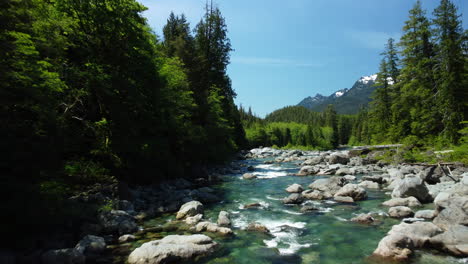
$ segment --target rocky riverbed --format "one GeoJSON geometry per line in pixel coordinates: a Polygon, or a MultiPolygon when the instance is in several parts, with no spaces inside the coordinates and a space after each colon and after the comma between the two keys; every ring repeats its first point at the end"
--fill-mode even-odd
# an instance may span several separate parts
{"type": "Polygon", "coordinates": [[[367,149],[318,152],[261,148],[242,153],[238,160],[226,167],[213,169],[207,172],[207,177],[191,181],[179,180],[157,186],[140,187],[126,190],[128,200],[117,200],[115,209],[101,212],[97,223],[89,223],[83,227],[83,237],[74,247],[49,250],[40,254],[43,263],[166,263],[170,262],[211,263],[378,263],[398,261],[408,261],[412,263],[468,263],[468,168],[453,163],[445,170],[438,166],[412,165],[389,165],[375,159],[374,152],[367,149]]]}

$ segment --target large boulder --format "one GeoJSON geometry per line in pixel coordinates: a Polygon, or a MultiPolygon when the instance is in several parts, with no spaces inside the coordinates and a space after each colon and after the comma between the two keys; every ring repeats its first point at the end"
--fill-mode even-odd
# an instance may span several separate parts
{"type": "Polygon", "coordinates": [[[421,203],[414,197],[409,197],[405,198],[394,198],[384,202],[383,205],[386,206],[392,207],[399,206],[405,206],[412,207],[421,206],[421,203]]]}
{"type": "Polygon", "coordinates": [[[176,218],[177,219],[182,219],[186,217],[198,215],[196,214],[203,214],[204,208],[202,203],[198,201],[190,201],[190,202],[183,204],[177,213],[176,218]]]}
{"type": "Polygon", "coordinates": [[[341,164],[346,165],[349,161],[350,159],[346,156],[342,154],[331,154],[327,159],[328,163],[331,164],[341,164]]]}
{"type": "Polygon", "coordinates": [[[304,201],[304,197],[299,193],[294,193],[283,199],[283,203],[286,204],[299,204],[303,202],[304,201]]]}
{"type": "Polygon", "coordinates": [[[346,184],[346,185],[336,192],[334,196],[336,197],[339,196],[347,196],[351,197],[356,201],[363,200],[367,198],[367,193],[365,189],[356,184],[346,184]]]}
{"type": "Polygon", "coordinates": [[[298,184],[297,185],[296,183],[291,185],[286,188],[286,191],[290,193],[300,193],[304,190],[302,186],[298,184]]]}
{"type": "Polygon", "coordinates": [[[456,256],[463,257],[468,257],[468,227],[461,225],[451,225],[448,230],[441,234],[437,235],[433,237],[429,240],[431,246],[437,249],[448,252],[456,256]]]}
{"type": "Polygon", "coordinates": [[[346,175],[352,175],[356,174],[356,170],[353,168],[339,168],[335,173],[335,175],[345,176],[346,175]]]}
{"type": "Polygon", "coordinates": [[[135,232],[139,228],[135,222],[135,218],[126,212],[119,210],[112,210],[110,211],[105,211],[101,212],[98,218],[102,227],[106,233],[113,233],[126,234],[135,232]]]}
{"type": "Polygon", "coordinates": [[[220,211],[219,215],[218,216],[217,224],[222,227],[229,227],[231,225],[231,221],[229,217],[229,213],[225,211],[220,211]]]}
{"type": "Polygon", "coordinates": [[[320,171],[320,169],[316,167],[312,166],[303,166],[301,168],[297,174],[299,176],[304,176],[316,174],[320,171]]]}
{"type": "Polygon", "coordinates": [[[352,197],[346,196],[334,196],[334,201],[341,203],[354,203],[354,199],[352,197]]]}
{"type": "Polygon", "coordinates": [[[412,196],[416,198],[422,202],[428,202],[433,201],[428,189],[422,179],[416,176],[412,175],[407,175],[404,179],[397,184],[392,193],[392,198],[403,198],[412,196]]]}
{"type": "Polygon", "coordinates": [[[414,213],[411,209],[411,208],[404,206],[394,206],[396,207],[391,207],[388,212],[389,216],[395,218],[399,218],[410,217],[414,215],[414,213]]]}
{"type": "Polygon", "coordinates": [[[438,211],[438,215],[434,219],[434,223],[439,226],[445,230],[448,230],[450,225],[468,225],[468,195],[460,195],[456,193],[451,193],[443,192],[438,195],[434,201],[438,211]]]}
{"type": "Polygon", "coordinates": [[[382,184],[386,182],[385,178],[381,175],[375,175],[373,176],[364,176],[360,179],[363,181],[369,181],[374,182],[380,184],[382,184]]]}
{"type": "Polygon", "coordinates": [[[314,157],[310,159],[305,160],[301,165],[305,166],[308,165],[317,165],[324,161],[323,157],[319,156],[315,157],[314,157]]]}
{"type": "Polygon", "coordinates": [[[360,186],[364,188],[371,189],[379,189],[379,184],[377,182],[369,181],[365,180],[367,181],[364,181],[358,184],[360,186]]]}
{"type": "Polygon", "coordinates": [[[327,197],[327,194],[321,191],[317,190],[306,190],[302,192],[302,196],[306,199],[313,200],[321,200],[332,197],[333,196],[329,195],[327,197]]]}
{"type": "Polygon", "coordinates": [[[377,248],[373,253],[374,257],[387,259],[395,261],[405,261],[410,257],[414,249],[423,247],[431,238],[441,233],[442,230],[430,222],[417,222],[411,224],[403,223],[393,226],[391,230],[387,234],[379,243],[377,248]]]}
{"type": "Polygon", "coordinates": [[[416,212],[414,216],[416,218],[420,218],[430,220],[434,219],[436,217],[437,213],[435,210],[420,210],[416,212]]]}
{"type": "Polygon", "coordinates": [[[334,176],[334,177],[327,178],[315,180],[312,184],[309,185],[309,188],[313,190],[317,190],[322,192],[327,193],[331,196],[332,196],[342,188],[347,182],[345,178],[343,177],[334,176]]]}
{"type": "Polygon", "coordinates": [[[90,256],[97,255],[101,254],[106,248],[106,243],[104,239],[104,238],[97,236],[92,235],[88,235],[78,242],[78,243],[75,247],[78,251],[86,256],[90,256]]]}
{"type": "Polygon", "coordinates": [[[170,263],[176,263],[193,260],[195,257],[208,255],[214,252],[217,246],[216,242],[206,235],[197,234],[188,236],[180,235],[169,235],[160,240],[157,240],[145,243],[131,253],[128,259],[128,264],[147,264],[170,263]]]}
{"type": "Polygon", "coordinates": [[[78,250],[74,248],[70,248],[66,249],[50,250],[46,252],[41,256],[42,263],[53,264],[84,264],[86,259],[85,255],[81,252],[78,250]]]}

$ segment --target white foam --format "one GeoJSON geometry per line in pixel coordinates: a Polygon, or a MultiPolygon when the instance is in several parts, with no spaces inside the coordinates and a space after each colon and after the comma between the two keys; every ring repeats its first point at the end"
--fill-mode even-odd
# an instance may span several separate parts
{"type": "Polygon", "coordinates": [[[327,213],[332,211],[335,209],[329,208],[319,208],[319,212],[322,213],[327,213]]]}
{"type": "Polygon", "coordinates": [[[282,212],[293,215],[302,215],[303,213],[291,211],[289,210],[281,210],[282,212]]]}
{"type": "Polygon", "coordinates": [[[287,176],[288,174],[287,172],[281,171],[270,171],[266,172],[255,172],[252,174],[258,177],[256,178],[264,179],[268,179],[280,177],[287,176]]]}
{"type": "Polygon", "coordinates": [[[270,200],[275,200],[279,201],[280,200],[284,200],[281,198],[275,198],[268,195],[265,197],[270,200]]]}
{"type": "Polygon", "coordinates": [[[255,166],[255,168],[262,169],[273,170],[280,171],[278,170],[283,170],[283,168],[278,166],[276,166],[273,164],[263,164],[255,166]]]}
{"type": "Polygon", "coordinates": [[[346,219],[338,216],[335,216],[335,217],[337,220],[345,222],[349,220],[346,219]]]}
{"type": "Polygon", "coordinates": [[[332,204],[336,204],[337,202],[329,200],[328,200],[323,203],[332,204]]]}
{"type": "Polygon", "coordinates": [[[311,246],[313,244],[306,243],[308,244],[291,243],[287,243],[289,244],[289,248],[281,248],[277,249],[279,250],[280,255],[289,255],[293,254],[299,250],[299,249],[303,248],[307,248],[311,246]]]}

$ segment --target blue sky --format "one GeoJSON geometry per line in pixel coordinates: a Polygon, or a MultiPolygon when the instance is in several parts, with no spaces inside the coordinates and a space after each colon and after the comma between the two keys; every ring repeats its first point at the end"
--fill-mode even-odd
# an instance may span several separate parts
{"type": "MultiPolygon", "coordinates": [[[[228,70],[234,88],[237,93],[236,103],[246,107],[251,106],[253,111],[262,117],[269,112],[287,105],[294,105],[304,98],[318,93],[328,95],[339,89],[350,88],[361,76],[374,74],[378,69],[381,52],[388,37],[398,38],[401,34],[401,29],[415,0],[236,0],[215,0],[226,20],[232,45],[235,50],[231,54],[231,63],[228,70]]],[[[171,10],[177,14],[184,13],[193,27],[197,24],[204,12],[205,0],[140,0],[149,9],[145,15],[156,34],[162,36],[162,29],[171,10]]],[[[463,25],[467,29],[468,0],[453,0],[462,15],[463,25]]],[[[440,0],[422,0],[423,5],[430,16],[440,0]]]]}

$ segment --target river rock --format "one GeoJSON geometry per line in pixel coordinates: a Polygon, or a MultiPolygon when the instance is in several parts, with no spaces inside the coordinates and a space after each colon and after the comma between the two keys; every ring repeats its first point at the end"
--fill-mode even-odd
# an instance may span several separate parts
{"type": "Polygon", "coordinates": [[[431,246],[440,250],[448,252],[456,256],[461,257],[468,257],[468,227],[461,225],[451,225],[448,230],[441,234],[435,236],[431,238],[429,242],[430,242],[431,246]]]}
{"type": "Polygon", "coordinates": [[[406,206],[411,207],[422,206],[420,202],[414,197],[408,197],[406,198],[394,198],[384,202],[385,203],[381,203],[385,206],[393,207],[398,206],[406,206]]]}
{"type": "Polygon", "coordinates": [[[363,176],[361,179],[364,181],[369,181],[374,182],[380,184],[382,184],[386,182],[385,178],[383,176],[379,175],[374,175],[376,176],[363,176]]]}
{"type": "Polygon", "coordinates": [[[390,176],[392,178],[396,178],[403,179],[404,177],[404,175],[399,169],[395,168],[391,168],[387,170],[387,172],[390,176]]]}
{"type": "Polygon", "coordinates": [[[298,184],[294,183],[296,184],[293,184],[286,188],[286,191],[290,193],[300,193],[304,190],[302,186],[298,184]]]}
{"type": "Polygon", "coordinates": [[[461,195],[457,193],[449,193],[443,192],[438,195],[434,201],[438,211],[438,215],[434,218],[433,222],[445,230],[448,230],[449,226],[458,224],[463,225],[468,225],[468,195],[461,195]]]}
{"type": "Polygon", "coordinates": [[[377,182],[369,181],[365,180],[367,181],[364,181],[358,184],[361,187],[369,189],[379,189],[379,184],[377,182]]]}
{"type": "Polygon", "coordinates": [[[371,214],[360,214],[353,218],[351,218],[351,221],[364,224],[370,224],[374,222],[375,220],[372,216],[371,214]]]}
{"type": "Polygon", "coordinates": [[[363,200],[367,198],[367,193],[365,189],[361,187],[356,184],[347,184],[337,191],[334,196],[347,196],[351,197],[356,201],[363,200]]]}
{"type": "Polygon", "coordinates": [[[270,230],[265,226],[259,223],[255,222],[249,224],[246,230],[251,231],[259,232],[261,233],[265,233],[269,234],[270,232],[270,230]]]}
{"type": "Polygon", "coordinates": [[[340,154],[333,154],[329,156],[328,156],[327,160],[329,164],[341,164],[345,165],[349,162],[349,158],[344,155],[340,154]]]}
{"type": "Polygon", "coordinates": [[[127,235],[123,235],[118,238],[119,243],[124,243],[131,242],[136,240],[136,237],[135,236],[130,234],[125,234],[127,235]]]}
{"type": "Polygon", "coordinates": [[[310,159],[305,160],[301,165],[305,166],[307,165],[311,166],[320,164],[321,163],[324,161],[323,157],[319,156],[318,157],[314,157],[310,159]]]}
{"type": "Polygon", "coordinates": [[[259,203],[252,203],[244,205],[245,210],[246,209],[256,208],[260,208],[263,206],[259,203]]]}
{"type": "Polygon", "coordinates": [[[223,235],[232,235],[233,233],[231,229],[226,227],[221,227],[214,223],[213,223],[205,221],[203,222],[199,222],[194,228],[196,232],[201,232],[205,231],[209,232],[216,233],[223,235]]]}
{"type": "Polygon", "coordinates": [[[335,173],[335,175],[345,176],[346,175],[352,175],[356,174],[356,170],[353,168],[339,168],[335,173]]]}
{"type": "Polygon", "coordinates": [[[204,208],[202,203],[198,201],[190,201],[190,202],[183,204],[177,213],[176,218],[176,219],[180,219],[179,220],[189,216],[194,216],[198,214],[203,214],[203,212],[204,208]]]}
{"type": "Polygon", "coordinates": [[[190,225],[194,225],[198,223],[203,218],[203,214],[197,214],[197,215],[189,217],[186,217],[185,222],[186,224],[190,225]]]}
{"type": "Polygon", "coordinates": [[[104,238],[97,236],[92,235],[88,235],[81,239],[75,247],[75,249],[86,256],[89,256],[101,254],[106,248],[106,243],[104,239],[104,238]]]}
{"type": "Polygon", "coordinates": [[[251,173],[246,173],[242,175],[243,179],[253,179],[257,178],[257,176],[251,173]]]}
{"type": "Polygon", "coordinates": [[[403,198],[407,197],[412,196],[416,198],[422,202],[428,202],[433,201],[428,189],[423,181],[419,177],[412,175],[407,175],[403,180],[398,183],[392,193],[392,198],[403,198]]]}
{"type": "Polygon", "coordinates": [[[395,218],[400,218],[409,217],[414,215],[414,213],[411,209],[411,208],[404,206],[394,206],[396,207],[391,207],[388,212],[389,216],[395,218]]]}
{"type": "Polygon", "coordinates": [[[113,210],[109,211],[104,211],[99,214],[98,218],[102,227],[106,233],[113,233],[126,234],[135,232],[138,228],[136,224],[133,216],[124,211],[118,210],[113,210]]]}
{"type": "Polygon", "coordinates": [[[420,210],[415,213],[415,218],[421,218],[429,220],[431,220],[436,217],[437,213],[435,210],[420,210]]]}
{"type": "Polygon", "coordinates": [[[302,192],[302,196],[306,199],[313,200],[321,200],[332,197],[331,194],[326,195],[325,193],[318,190],[307,190],[302,192]]]}
{"type": "Polygon", "coordinates": [[[354,203],[354,199],[352,197],[346,196],[334,196],[334,201],[342,203],[354,203]]]}
{"type": "Polygon", "coordinates": [[[375,257],[398,261],[404,261],[408,259],[413,252],[414,249],[423,247],[431,238],[442,232],[440,228],[429,222],[417,222],[412,224],[402,223],[398,225],[394,225],[384,238],[380,241],[377,248],[372,255],[375,257]]]}
{"type": "Polygon", "coordinates": [[[342,188],[347,182],[343,177],[333,176],[333,177],[315,180],[313,183],[309,185],[309,188],[313,190],[317,190],[325,193],[329,193],[331,197],[332,196],[342,188]]]}
{"type": "Polygon", "coordinates": [[[283,203],[286,204],[299,204],[303,202],[304,201],[304,197],[299,193],[294,193],[283,199],[283,203]]]}
{"type": "Polygon", "coordinates": [[[157,240],[145,243],[131,253],[128,259],[128,264],[148,264],[169,263],[187,261],[192,261],[195,257],[208,255],[214,252],[217,246],[216,242],[206,235],[197,234],[188,236],[180,235],[169,235],[160,240],[157,240]]]}
{"type": "Polygon", "coordinates": [[[222,227],[228,227],[232,224],[231,223],[229,216],[229,213],[225,211],[220,211],[220,212],[218,216],[217,224],[222,227]]]}
{"type": "Polygon", "coordinates": [[[53,264],[84,264],[86,260],[86,258],[84,254],[78,250],[74,248],[70,248],[66,249],[50,250],[46,252],[41,256],[42,263],[53,264]]]}
{"type": "Polygon", "coordinates": [[[304,166],[303,165],[297,174],[299,176],[304,176],[316,174],[320,171],[320,169],[313,166],[304,166]]]}
{"type": "Polygon", "coordinates": [[[300,212],[305,213],[311,212],[315,212],[319,210],[317,207],[310,205],[305,205],[301,207],[300,212]]]}
{"type": "Polygon", "coordinates": [[[345,174],[344,179],[348,181],[352,181],[356,180],[356,176],[350,175],[346,175],[345,174]]]}

